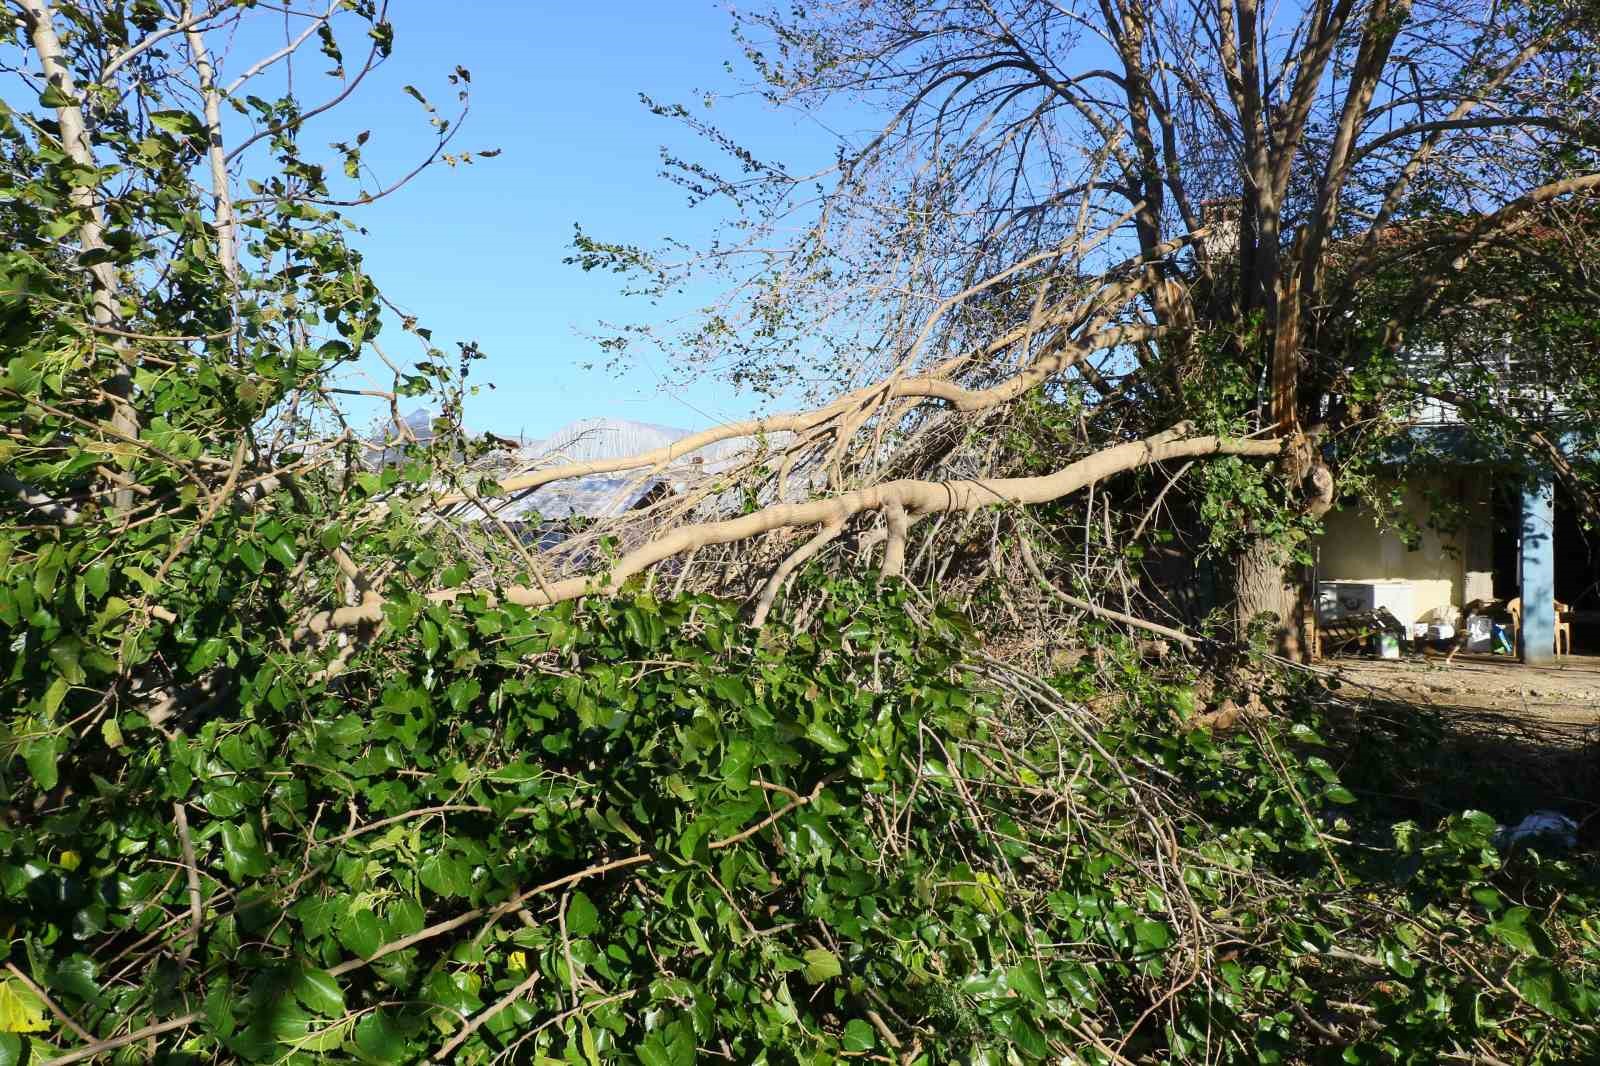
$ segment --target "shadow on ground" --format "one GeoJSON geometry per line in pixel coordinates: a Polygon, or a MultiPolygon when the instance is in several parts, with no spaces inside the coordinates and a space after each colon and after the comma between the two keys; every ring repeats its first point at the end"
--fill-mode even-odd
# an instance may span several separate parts
{"type": "Polygon", "coordinates": [[[1513,825],[1535,810],[1557,810],[1579,823],[1580,847],[1600,847],[1600,727],[1507,711],[1406,701],[1369,695],[1364,698],[1336,700],[1341,712],[1335,719],[1347,765],[1340,768],[1341,778],[1394,820],[1411,819],[1427,825],[1448,814],[1468,809],[1484,810],[1502,824],[1513,825]]]}

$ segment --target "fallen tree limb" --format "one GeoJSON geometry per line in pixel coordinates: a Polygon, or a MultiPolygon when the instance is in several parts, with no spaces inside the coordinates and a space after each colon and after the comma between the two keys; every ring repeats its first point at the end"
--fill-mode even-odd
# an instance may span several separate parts
{"type": "MultiPolygon", "coordinates": [[[[1155,339],[1161,332],[1159,327],[1145,325],[1107,328],[1078,341],[1061,345],[1013,376],[988,388],[970,389],[934,374],[908,377],[850,392],[822,408],[724,424],[683,438],[661,448],[624,457],[560,465],[503,479],[497,488],[500,495],[531,490],[558,481],[648,467],[662,467],[711,445],[735,438],[807,433],[830,421],[851,414],[871,400],[908,398],[944,400],[960,411],[977,411],[1016,399],[1052,375],[1071,366],[1087,354],[1139,340],[1155,339]]],[[[470,502],[466,494],[457,493],[440,496],[434,503],[441,508],[470,502]]]]}
{"type": "MultiPolygon", "coordinates": [[[[1183,424],[1153,437],[1108,448],[1046,476],[956,480],[937,482],[906,478],[804,503],[771,505],[734,519],[679,527],[625,555],[604,573],[552,582],[540,589],[512,585],[504,591],[505,600],[526,606],[541,606],[617,589],[627,579],[664,560],[699,547],[743,541],[777,529],[841,524],[862,513],[881,511],[894,504],[903,510],[908,525],[928,514],[977,510],[1000,504],[1020,506],[1051,502],[1113,475],[1154,463],[1212,455],[1232,455],[1271,458],[1281,453],[1281,441],[1232,439],[1211,435],[1184,438],[1189,426],[1183,424]]],[[[455,589],[432,594],[436,600],[454,599],[455,589]]]]}
{"type": "MultiPolygon", "coordinates": [[[[1209,456],[1277,457],[1282,452],[1283,440],[1226,438],[1215,435],[1187,436],[1193,425],[1182,423],[1142,440],[1112,446],[1045,476],[940,481],[901,479],[803,503],[776,503],[733,519],[679,526],[627,553],[604,572],[544,583],[536,588],[508,585],[499,597],[485,590],[439,589],[428,594],[433,602],[450,602],[468,591],[485,591],[492,603],[500,599],[531,608],[573,600],[584,596],[614,593],[626,580],[671,557],[713,545],[741,542],[781,529],[823,527],[823,535],[813,539],[799,551],[805,555],[775,575],[778,587],[770,579],[757,607],[757,617],[763,620],[788,573],[833,539],[851,519],[870,512],[884,512],[891,526],[890,538],[902,540],[918,519],[943,512],[971,512],[997,505],[1025,506],[1051,502],[1114,475],[1156,463],[1209,456]]],[[[297,637],[381,622],[385,599],[369,588],[358,605],[317,612],[297,631],[297,637]]],[[[888,552],[886,562],[903,567],[903,546],[888,552]]]]}

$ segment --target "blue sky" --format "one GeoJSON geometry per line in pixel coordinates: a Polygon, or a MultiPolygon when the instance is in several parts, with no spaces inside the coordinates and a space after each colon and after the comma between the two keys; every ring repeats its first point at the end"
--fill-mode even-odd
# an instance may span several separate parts
{"type": "MultiPolygon", "coordinates": [[[[695,142],[683,129],[646,111],[637,95],[688,103],[703,89],[723,93],[710,114],[743,141],[797,165],[820,166],[832,157],[831,141],[813,123],[742,96],[723,63],[739,58],[728,13],[708,0],[613,0],[573,3],[479,0],[449,5],[459,17],[441,17],[441,6],[421,0],[398,0],[390,7],[397,34],[395,54],[361,89],[302,139],[309,147],[373,130],[364,157],[385,182],[407,171],[430,142],[420,109],[401,87],[414,83],[447,115],[455,97],[444,78],[458,63],[472,72],[471,114],[454,148],[501,148],[501,155],[463,168],[434,167],[388,199],[349,213],[370,232],[358,241],[382,290],[433,330],[435,343],[453,353],[453,340],[477,340],[489,356],[473,373],[498,387],[477,397],[467,409],[471,428],[538,437],[581,416],[610,416],[691,428],[750,414],[756,401],[710,379],[673,395],[660,391],[660,367],[638,362],[620,377],[603,369],[604,357],[580,334],[603,320],[644,320],[657,313],[644,301],[619,296],[617,278],[563,265],[576,223],[598,238],[652,245],[664,236],[703,233],[714,220],[715,204],[689,211],[683,191],[658,177],[661,144],[692,151],[695,142]]],[[[311,49],[296,69],[297,87],[313,100],[312,75],[327,63],[311,49]]],[[[415,341],[396,330],[385,330],[390,356],[416,355],[415,341]]]]}

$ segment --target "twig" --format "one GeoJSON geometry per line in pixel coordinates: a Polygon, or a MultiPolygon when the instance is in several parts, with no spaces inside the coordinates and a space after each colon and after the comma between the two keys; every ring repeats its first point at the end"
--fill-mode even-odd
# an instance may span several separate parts
{"type": "Polygon", "coordinates": [[[195,852],[184,802],[180,800],[173,803],[175,823],[180,843],[183,861],[186,874],[193,927],[192,935],[179,954],[178,963],[181,969],[201,940],[204,920],[203,902],[195,852]]]}
{"type": "Polygon", "coordinates": [[[38,1066],[67,1066],[166,1032],[187,1027],[205,1018],[204,1011],[193,1011],[167,1021],[149,1026],[118,1037],[100,1041],[53,1059],[41,1060],[38,1066]]]}
{"type": "Polygon", "coordinates": [[[330,838],[314,842],[315,846],[327,846],[336,844],[390,825],[418,818],[447,813],[493,813],[491,807],[481,805],[459,804],[447,804],[418,809],[377,820],[330,838]]]}
{"type": "Polygon", "coordinates": [[[1156,514],[1167,494],[1189,469],[1193,467],[1195,461],[1191,460],[1185,463],[1171,477],[1158,493],[1154,501],[1138,523],[1130,539],[1130,543],[1137,543],[1148,524],[1156,514]]]}
{"type": "Polygon", "coordinates": [[[1026,537],[1020,537],[1019,541],[1020,551],[1025,565],[1042,587],[1067,604],[1096,616],[1155,633],[1176,641],[1190,651],[1194,651],[1198,645],[1196,639],[1183,631],[1168,627],[1104,607],[1068,594],[1046,579],[1033,556],[1026,537]]]}
{"type": "Polygon", "coordinates": [[[443,1063],[450,1061],[450,1055],[475,1032],[487,1022],[531,989],[540,978],[540,973],[535,969],[527,978],[499,1000],[473,1018],[433,1056],[434,1062],[443,1063]]]}
{"type": "Polygon", "coordinates": [[[363,968],[378,959],[461,927],[487,914],[492,922],[507,913],[519,908],[525,900],[535,895],[613,870],[640,864],[654,859],[653,853],[646,853],[592,866],[527,890],[494,907],[477,907],[454,917],[425,928],[414,934],[381,946],[370,957],[349,959],[330,968],[329,973],[336,976],[363,968]]]}
{"type": "Polygon", "coordinates": [[[83,1041],[93,1043],[94,1037],[61,1008],[54,1001],[43,988],[36,983],[25,973],[13,963],[7,961],[6,969],[40,999],[57,1019],[70,1029],[83,1041]]]}
{"type": "Polygon", "coordinates": [[[205,509],[194,525],[185,531],[170,551],[158,570],[154,583],[158,586],[162,584],[173,563],[179,558],[210,523],[225,501],[231,498],[239,477],[246,454],[249,440],[248,436],[241,436],[236,445],[228,473],[222,486],[209,500],[205,509]]]}
{"type": "Polygon", "coordinates": [[[712,851],[731,846],[749,838],[777,821],[787,814],[800,807],[816,801],[823,790],[834,778],[830,775],[818,781],[810,794],[796,799],[750,827],[730,837],[710,842],[708,846],[712,851]]]}

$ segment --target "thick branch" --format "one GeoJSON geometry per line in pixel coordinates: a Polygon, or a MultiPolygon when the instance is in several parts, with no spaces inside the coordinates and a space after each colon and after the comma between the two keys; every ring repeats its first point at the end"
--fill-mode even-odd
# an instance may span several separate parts
{"type": "Polygon", "coordinates": [[[904,508],[896,501],[891,501],[885,506],[886,537],[885,552],[881,571],[884,576],[901,576],[904,570],[905,556],[909,527],[909,520],[904,508]]]}
{"type": "Polygon", "coordinates": [[[5,471],[0,470],[0,489],[12,494],[29,508],[41,516],[54,522],[68,526],[76,524],[81,518],[80,511],[32,487],[5,471]]]}
{"type": "MultiPolygon", "coordinates": [[[[742,541],[779,529],[843,523],[858,515],[897,504],[911,518],[940,512],[971,511],[999,504],[1022,506],[1053,501],[1110,476],[1150,464],[1207,455],[1274,457],[1282,450],[1280,440],[1239,440],[1214,436],[1180,437],[1189,427],[1181,426],[1149,439],[1111,447],[1045,476],[944,481],[898,480],[807,503],[772,505],[734,519],[677,528],[629,553],[602,575],[565,579],[538,590],[515,585],[504,592],[509,601],[533,607],[614,590],[630,577],[666,559],[698,547],[742,541]]],[[[434,594],[447,599],[453,592],[434,594]]]]}
{"type": "MultiPolygon", "coordinates": [[[[23,13],[23,20],[46,81],[64,101],[56,109],[61,148],[72,162],[84,172],[94,173],[95,163],[77,87],[55,31],[52,11],[46,0],[19,0],[23,13]]],[[[74,183],[69,190],[69,201],[82,219],[77,233],[82,254],[96,253],[94,263],[87,268],[92,290],[92,322],[95,327],[110,328],[115,320],[114,294],[118,283],[115,265],[102,255],[106,250],[103,215],[93,187],[74,183]]],[[[105,384],[105,390],[113,399],[112,427],[129,438],[137,438],[140,424],[130,401],[133,382],[127,354],[119,342],[120,365],[105,384]]],[[[112,495],[117,508],[125,509],[132,504],[132,492],[123,488],[112,495]]]]}
{"type": "MultiPolygon", "coordinates": [[[[552,467],[505,479],[498,484],[501,495],[534,489],[554,482],[593,475],[648,467],[662,467],[715,443],[741,437],[757,437],[783,433],[802,434],[851,411],[874,397],[943,399],[962,412],[981,410],[1014,400],[1059,371],[1067,368],[1089,353],[1140,340],[1156,339],[1163,332],[1156,326],[1132,326],[1107,329],[1041,357],[1022,372],[988,389],[969,389],[951,381],[929,375],[909,377],[856,390],[821,408],[726,424],[685,437],[659,449],[628,456],[552,467]]],[[[454,494],[438,498],[437,506],[446,507],[466,502],[466,496],[454,494]]]]}
{"type": "Polygon", "coordinates": [[[804,545],[784,559],[769,578],[760,594],[752,616],[752,625],[759,628],[763,624],[776,599],[790,575],[797,569],[816,555],[844,530],[843,521],[827,524],[804,545]]]}

